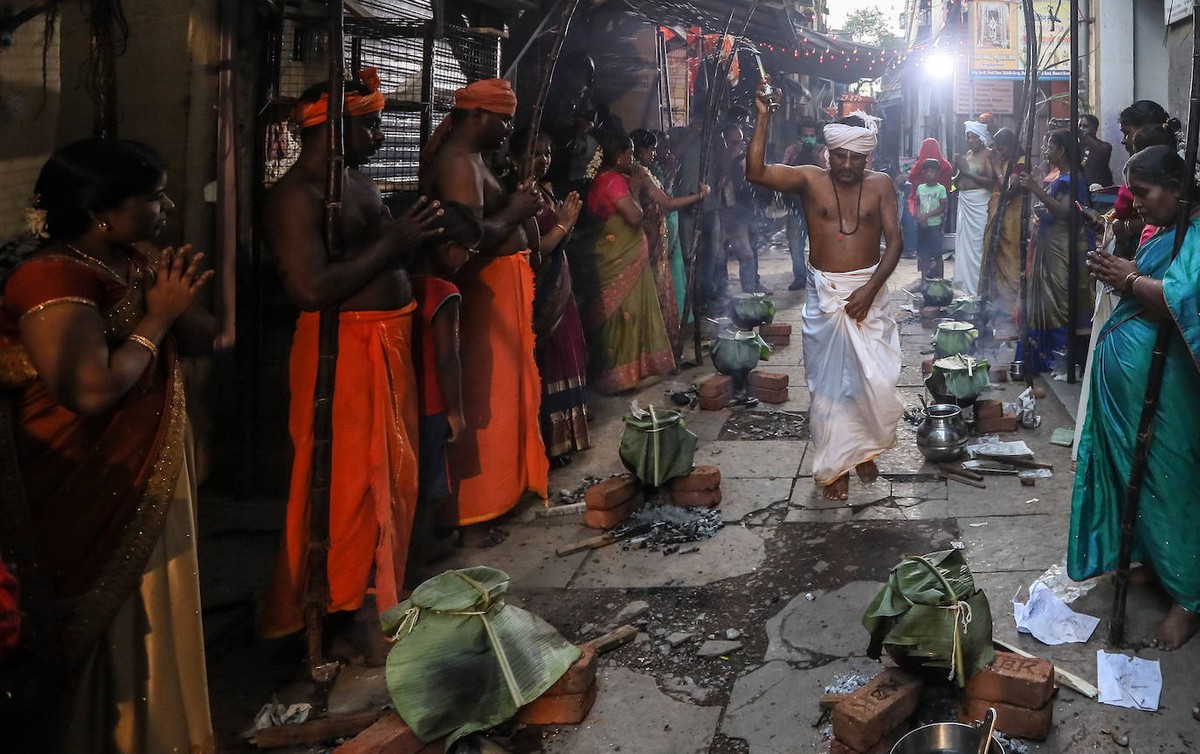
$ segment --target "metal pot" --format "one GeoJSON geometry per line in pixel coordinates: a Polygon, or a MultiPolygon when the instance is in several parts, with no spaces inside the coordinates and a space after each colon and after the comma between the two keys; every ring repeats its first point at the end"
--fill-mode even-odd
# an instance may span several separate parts
{"type": "MultiPolygon", "coordinates": [[[[980,730],[975,726],[953,722],[944,722],[926,725],[915,729],[904,735],[891,750],[891,754],[975,754],[978,750],[981,734],[980,730]]],[[[987,750],[987,754],[1008,754],[998,736],[993,734],[987,750]]]]}
{"type": "Polygon", "coordinates": [[[965,448],[969,441],[969,433],[960,408],[952,404],[932,404],[925,410],[926,417],[916,432],[916,440],[919,450],[927,460],[937,463],[958,460],[966,454],[965,448]]]}
{"type": "Polygon", "coordinates": [[[759,340],[753,331],[724,331],[710,344],[710,355],[714,366],[720,374],[730,375],[749,372],[757,365],[761,355],[761,348],[759,340]]]}

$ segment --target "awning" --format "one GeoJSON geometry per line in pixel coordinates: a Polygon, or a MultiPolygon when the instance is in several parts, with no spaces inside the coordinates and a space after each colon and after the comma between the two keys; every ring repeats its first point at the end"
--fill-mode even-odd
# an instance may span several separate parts
{"type": "MultiPolygon", "coordinates": [[[[760,3],[746,30],[745,37],[754,42],[762,52],[768,68],[845,82],[852,82],[880,76],[896,54],[877,47],[837,39],[798,25],[785,5],[760,3]]],[[[724,31],[730,8],[728,0],[619,0],[624,12],[655,24],[680,29],[698,25],[708,32],[724,31]]],[[[749,9],[749,3],[744,3],[734,15],[729,33],[738,34],[745,23],[745,14],[749,9]]]]}

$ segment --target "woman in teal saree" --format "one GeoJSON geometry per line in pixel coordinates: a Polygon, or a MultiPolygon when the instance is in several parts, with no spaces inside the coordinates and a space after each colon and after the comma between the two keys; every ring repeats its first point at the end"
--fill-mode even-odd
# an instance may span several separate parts
{"type": "Polygon", "coordinates": [[[1195,417],[1200,416],[1200,214],[1194,211],[1179,256],[1173,262],[1174,223],[1186,170],[1184,162],[1170,147],[1153,147],[1133,156],[1125,168],[1135,207],[1147,222],[1164,228],[1140,247],[1133,261],[1098,252],[1088,253],[1088,266],[1094,278],[1118,291],[1122,298],[1099,336],[1095,349],[1091,394],[1079,447],[1068,547],[1068,573],[1078,581],[1115,569],[1121,536],[1120,518],[1158,324],[1166,319],[1174,326],[1134,534],[1132,558],[1152,570],[1174,603],[1152,642],[1165,650],[1178,648],[1200,629],[1200,511],[1195,496],[1200,484],[1200,434],[1195,431],[1195,417]]]}

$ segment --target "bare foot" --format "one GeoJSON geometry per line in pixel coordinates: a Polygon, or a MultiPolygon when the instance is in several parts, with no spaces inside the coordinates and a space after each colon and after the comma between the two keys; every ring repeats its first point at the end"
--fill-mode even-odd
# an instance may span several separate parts
{"type": "Polygon", "coordinates": [[[822,494],[825,499],[834,500],[846,500],[848,497],[848,492],[849,474],[844,474],[825,486],[822,494]]]}
{"type": "Polygon", "coordinates": [[[1160,582],[1159,578],[1153,567],[1147,564],[1140,564],[1131,568],[1129,576],[1129,584],[1132,586],[1157,586],[1160,582]]]}
{"type": "Polygon", "coordinates": [[[498,545],[506,539],[508,533],[502,529],[494,527],[487,523],[483,523],[460,527],[459,534],[458,546],[469,549],[484,549],[498,545]]]}
{"type": "Polygon", "coordinates": [[[1155,636],[1155,647],[1167,651],[1172,651],[1181,647],[1200,629],[1200,614],[1190,612],[1177,605],[1172,605],[1166,617],[1157,630],[1155,636]]]}
{"type": "Polygon", "coordinates": [[[856,473],[861,482],[865,484],[870,484],[876,481],[879,475],[879,470],[874,460],[868,460],[856,466],[856,473]]]}

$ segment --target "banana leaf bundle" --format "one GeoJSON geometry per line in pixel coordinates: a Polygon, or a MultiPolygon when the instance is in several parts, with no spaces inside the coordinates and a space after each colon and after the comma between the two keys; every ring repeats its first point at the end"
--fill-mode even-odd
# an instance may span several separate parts
{"type": "Polygon", "coordinates": [[[741,293],[733,297],[730,304],[730,312],[733,323],[740,327],[755,327],[762,324],[770,324],[773,320],[776,310],[774,302],[762,293],[741,293]]]}
{"type": "Polygon", "coordinates": [[[680,411],[649,406],[645,411],[635,403],[631,408],[631,413],[623,418],[625,426],[619,448],[619,456],[624,466],[646,485],[660,486],[670,479],[688,475],[692,469],[698,437],[687,429],[680,411]]]}
{"type": "Polygon", "coordinates": [[[949,305],[954,297],[953,283],[949,280],[927,278],[922,280],[922,290],[925,306],[940,307],[949,305]]]}
{"type": "Polygon", "coordinates": [[[926,387],[939,402],[954,402],[966,405],[961,401],[974,401],[990,385],[989,364],[988,360],[976,359],[964,353],[934,360],[930,376],[925,381],[926,387]]]}
{"type": "Polygon", "coordinates": [[[419,585],[410,598],[385,613],[381,618],[384,631],[397,637],[386,663],[386,684],[398,713],[424,743],[447,735],[447,746],[472,732],[487,729],[513,717],[519,708],[537,698],[559,679],[581,655],[580,650],[539,617],[504,602],[510,578],[503,572],[485,566],[443,572],[419,585]]]}
{"type": "Polygon", "coordinates": [[[892,569],[887,583],[868,607],[862,622],[872,637],[866,653],[877,660],[884,648],[903,667],[912,670],[923,668],[939,668],[948,670],[948,677],[963,687],[967,679],[994,660],[990,607],[984,592],[974,587],[973,576],[960,550],[946,550],[919,556],[906,557],[892,569]]]}

